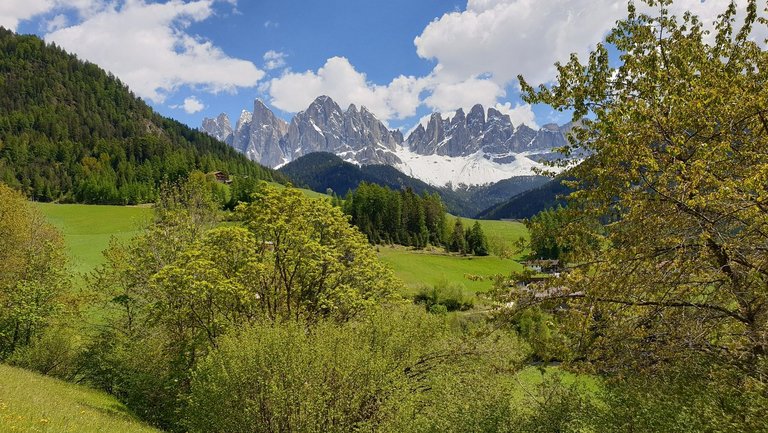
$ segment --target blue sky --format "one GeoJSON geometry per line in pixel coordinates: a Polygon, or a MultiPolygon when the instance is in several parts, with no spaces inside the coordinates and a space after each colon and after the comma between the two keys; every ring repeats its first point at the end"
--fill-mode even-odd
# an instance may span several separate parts
{"type": "MultiPolygon", "coordinates": [[[[366,106],[391,127],[407,130],[432,111],[447,113],[479,103],[508,112],[515,124],[541,125],[553,121],[564,124],[569,117],[541,106],[531,107],[520,101],[516,77],[520,72],[533,83],[545,83],[555,78],[553,63],[575,52],[583,57],[627,11],[625,0],[271,0],[4,0],[0,5],[0,24],[22,33],[34,33],[113,72],[161,113],[197,127],[203,119],[226,111],[234,122],[243,108],[251,110],[254,98],[259,97],[286,119],[304,108],[319,94],[328,94],[344,107],[350,103],[366,106]]],[[[690,9],[707,19],[723,9],[728,0],[679,0],[674,6],[679,12],[690,9]]]]}

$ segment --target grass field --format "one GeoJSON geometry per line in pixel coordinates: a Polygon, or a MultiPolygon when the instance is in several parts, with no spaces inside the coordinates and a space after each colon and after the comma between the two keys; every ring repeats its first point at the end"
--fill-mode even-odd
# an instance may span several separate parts
{"type": "Polygon", "coordinates": [[[151,428],[139,422],[115,399],[103,393],[12,367],[0,365],[0,433],[21,432],[60,433],[159,433],[159,430],[151,428]]]}
{"type": "Polygon", "coordinates": [[[461,283],[470,292],[475,293],[489,290],[493,284],[492,280],[488,277],[499,274],[507,275],[514,271],[522,270],[522,265],[510,259],[502,259],[496,256],[476,257],[470,256],[464,257],[439,253],[432,253],[410,250],[403,247],[394,247],[380,246],[379,251],[379,258],[394,270],[396,276],[405,282],[411,293],[423,285],[432,285],[444,281],[461,283]],[[473,281],[466,278],[467,275],[483,276],[485,280],[479,281],[473,281]]]}
{"type": "Polygon", "coordinates": [[[69,250],[74,272],[82,273],[91,271],[99,264],[103,263],[102,251],[106,249],[112,236],[120,240],[127,240],[139,233],[140,229],[150,221],[152,210],[148,207],[65,204],[35,203],[50,222],[62,232],[69,250]]]}
{"type": "MultiPolygon", "coordinates": [[[[48,220],[63,232],[70,254],[74,271],[81,273],[89,272],[103,261],[102,251],[106,249],[112,236],[124,241],[136,235],[151,217],[151,207],[35,203],[48,220]]],[[[412,291],[422,285],[433,285],[441,281],[458,282],[474,293],[485,291],[491,288],[492,282],[488,277],[499,274],[507,275],[512,271],[519,271],[522,267],[515,261],[494,256],[482,257],[466,257],[410,250],[402,247],[382,247],[379,254],[382,260],[393,268],[396,274],[412,291]],[[472,281],[466,278],[467,274],[485,277],[484,281],[472,281]]],[[[522,224],[514,222],[480,220],[482,227],[491,242],[496,239],[510,246],[522,236],[527,236],[527,231],[522,224]]],[[[464,219],[465,225],[471,225],[476,220],[464,219]]],[[[448,222],[453,225],[453,216],[448,222]]]]}

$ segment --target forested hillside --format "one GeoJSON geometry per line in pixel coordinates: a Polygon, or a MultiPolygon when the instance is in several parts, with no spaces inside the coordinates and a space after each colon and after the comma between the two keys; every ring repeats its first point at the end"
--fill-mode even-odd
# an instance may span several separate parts
{"type": "Polygon", "coordinates": [[[230,147],[204,134],[156,113],[115,77],[93,64],[82,61],[54,45],[48,45],[35,36],[21,36],[0,27],[0,181],[19,189],[36,200],[48,201],[55,200],[91,203],[136,203],[154,200],[158,186],[164,181],[172,181],[196,169],[206,172],[215,170],[269,180],[279,177],[276,173],[250,161],[230,147]]]}
{"type": "Polygon", "coordinates": [[[513,196],[508,200],[490,207],[480,212],[476,217],[480,219],[521,219],[530,218],[543,210],[565,204],[565,197],[573,191],[562,183],[563,178],[556,178],[537,188],[526,191],[513,196]]]}
{"type": "MultiPolygon", "coordinates": [[[[446,206],[447,212],[467,217],[472,217],[485,208],[502,202],[517,194],[523,193],[546,183],[547,178],[540,176],[525,176],[508,179],[493,184],[458,190],[434,187],[418,179],[409,176],[388,165],[367,165],[359,166],[345,161],[333,154],[325,152],[315,152],[301,157],[280,168],[279,171],[301,186],[324,193],[329,189],[341,196],[356,189],[361,182],[365,182],[395,189],[411,188],[416,194],[438,194],[446,206]]],[[[538,208],[534,213],[545,208],[538,208]]]]}

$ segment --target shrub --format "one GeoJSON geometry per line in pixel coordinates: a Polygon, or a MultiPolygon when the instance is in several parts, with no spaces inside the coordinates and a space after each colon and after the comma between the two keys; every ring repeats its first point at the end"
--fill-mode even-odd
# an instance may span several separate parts
{"type": "Polygon", "coordinates": [[[446,312],[457,311],[463,311],[471,309],[474,305],[474,299],[466,294],[466,290],[463,285],[457,283],[453,283],[443,280],[430,287],[422,287],[414,297],[415,303],[424,305],[426,311],[433,312],[439,312],[443,309],[434,309],[436,305],[444,307],[446,312]]]}

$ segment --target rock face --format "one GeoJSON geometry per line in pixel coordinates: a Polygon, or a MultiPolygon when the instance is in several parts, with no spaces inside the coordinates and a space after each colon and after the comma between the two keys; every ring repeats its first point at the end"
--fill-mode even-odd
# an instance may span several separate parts
{"type": "Polygon", "coordinates": [[[524,124],[515,129],[508,116],[493,108],[489,108],[486,115],[483,107],[479,104],[472,107],[467,116],[460,108],[452,118],[443,118],[440,113],[432,114],[426,126],[418,125],[410,135],[406,142],[411,151],[423,155],[443,155],[451,157],[467,156],[482,151],[485,158],[501,164],[514,160],[515,154],[526,152],[536,152],[547,153],[552,149],[566,144],[565,129],[553,124],[546,125],[537,132],[524,124]]]}
{"type": "Polygon", "coordinates": [[[278,167],[312,152],[330,152],[359,165],[382,164],[393,166],[422,179],[443,184],[481,184],[518,175],[530,175],[532,168],[542,161],[556,157],[553,149],[567,144],[565,136],[570,127],[549,124],[536,131],[523,124],[515,128],[508,116],[493,108],[486,110],[479,104],[472,107],[467,115],[461,108],[450,118],[445,118],[439,113],[433,113],[425,125],[419,124],[405,140],[401,131],[391,131],[366,108],[352,105],[344,110],[328,96],[320,96],[313,101],[307,109],[295,115],[289,123],[279,118],[260,100],[256,100],[252,112],[244,110],[233,128],[226,114],[203,121],[202,130],[232,146],[252,159],[270,167],[278,167]],[[445,164],[452,164],[451,173],[457,173],[450,179],[430,177],[424,174],[425,170],[441,170],[445,164]]]}
{"type": "Polygon", "coordinates": [[[402,133],[390,130],[363,106],[360,110],[352,104],[344,112],[330,97],[320,96],[304,111],[297,114],[289,124],[277,117],[259,100],[255,100],[253,112],[243,111],[233,131],[228,118],[224,113],[215,119],[205,118],[201,129],[214,137],[226,142],[252,159],[268,166],[277,167],[312,152],[330,152],[361,164],[394,164],[400,162],[394,152],[403,141],[402,133]]]}
{"type": "Polygon", "coordinates": [[[202,130],[217,139],[230,145],[233,143],[233,131],[230,120],[227,114],[222,113],[214,119],[205,118],[202,125],[202,130]]]}

